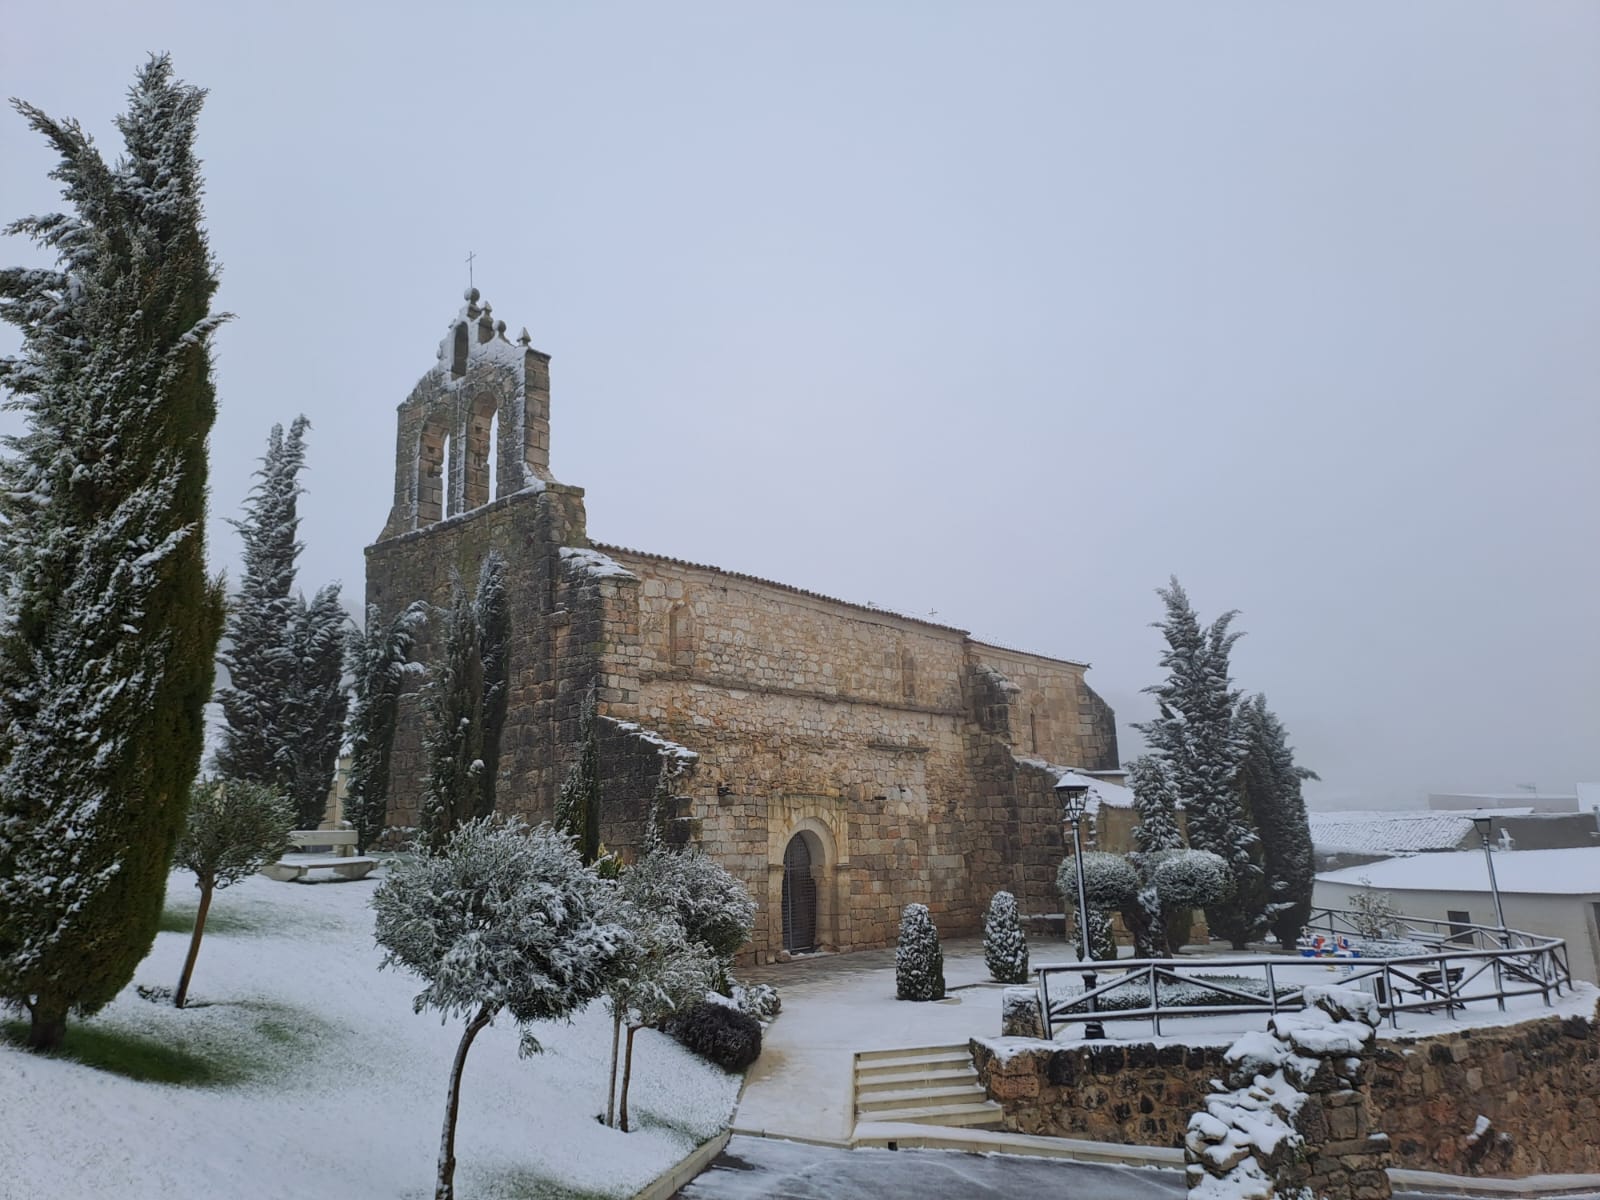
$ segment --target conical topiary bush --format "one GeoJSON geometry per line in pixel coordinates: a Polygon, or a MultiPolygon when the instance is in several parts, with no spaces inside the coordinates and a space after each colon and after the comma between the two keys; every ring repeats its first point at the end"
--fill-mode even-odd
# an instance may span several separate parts
{"type": "Polygon", "coordinates": [[[936,929],[925,904],[912,903],[903,910],[896,956],[896,974],[897,1000],[929,1001],[943,999],[945,991],[941,948],[936,929]]]}

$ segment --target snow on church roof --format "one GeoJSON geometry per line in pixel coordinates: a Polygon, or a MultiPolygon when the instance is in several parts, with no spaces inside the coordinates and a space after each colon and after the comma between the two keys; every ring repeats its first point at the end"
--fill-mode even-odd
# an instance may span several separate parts
{"type": "MultiPolygon", "coordinates": [[[[1489,892],[1487,866],[1481,849],[1392,859],[1317,874],[1318,882],[1404,891],[1489,892]]],[[[1510,894],[1585,895],[1600,896],[1600,846],[1559,849],[1493,852],[1494,868],[1500,892],[1510,894]]]]}

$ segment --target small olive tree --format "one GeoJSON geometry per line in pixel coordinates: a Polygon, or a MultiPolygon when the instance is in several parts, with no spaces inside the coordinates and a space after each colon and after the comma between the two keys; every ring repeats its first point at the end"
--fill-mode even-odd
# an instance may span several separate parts
{"type": "MultiPolygon", "coordinates": [[[[629,1132],[628,1101],[635,1036],[641,1028],[659,1024],[703,1001],[721,966],[708,947],[690,940],[672,910],[641,908],[621,894],[607,912],[608,918],[629,931],[631,937],[614,964],[605,991],[606,1005],[613,1018],[613,1036],[606,1122],[629,1132]],[[619,1103],[616,1091],[619,1035],[625,1026],[627,1031],[619,1103]]],[[[625,891],[631,871],[622,876],[621,891],[625,891]]]]}
{"type": "Polygon", "coordinates": [[[746,885],[709,856],[697,850],[674,850],[662,847],[648,854],[623,874],[626,896],[640,908],[674,914],[689,942],[707,948],[718,966],[713,987],[727,991],[727,972],[734,956],[749,939],[753,928],[756,905],[746,885]]]}
{"type": "Polygon", "coordinates": [[[174,998],[175,1007],[184,1008],[214,891],[243,880],[280,856],[289,846],[288,834],[296,819],[295,809],[288,799],[270,787],[235,779],[205,779],[194,790],[187,821],[175,854],[174,865],[193,871],[201,894],[189,949],[174,998]]]}
{"type": "MultiPolygon", "coordinates": [[[[631,934],[605,917],[606,885],[583,867],[568,838],[544,825],[530,831],[523,823],[487,817],[460,824],[435,854],[399,861],[373,896],[376,941],[387,950],[381,967],[399,966],[421,977],[427,985],[413,1000],[414,1011],[429,1009],[467,1020],[451,1069],[434,1200],[454,1200],[455,1130],[464,1062],[474,1038],[504,1010],[519,1024],[566,1017],[600,995],[631,934]]],[[[540,1052],[538,1040],[524,1027],[520,1047],[524,1055],[540,1052]]]]}

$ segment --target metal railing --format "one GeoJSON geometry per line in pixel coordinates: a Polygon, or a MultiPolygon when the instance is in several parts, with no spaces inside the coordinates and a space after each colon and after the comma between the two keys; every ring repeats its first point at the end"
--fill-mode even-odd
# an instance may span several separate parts
{"type": "Polygon", "coordinates": [[[1359,957],[1309,958],[1286,955],[1171,959],[1122,959],[1041,966],[1036,969],[1044,1036],[1051,1040],[1061,1022],[1149,1018],[1154,1035],[1161,1036],[1163,1019],[1303,1010],[1306,987],[1326,986],[1326,980],[1294,979],[1309,968],[1334,966],[1340,970],[1339,985],[1357,985],[1373,994],[1383,1017],[1397,1028],[1401,1013],[1442,1011],[1452,1018],[1468,1006],[1494,1002],[1504,1012],[1507,999],[1540,994],[1546,1006],[1572,984],[1564,940],[1493,927],[1409,917],[1394,917],[1394,936],[1376,940],[1360,932],[1358,915],[1347,910],[1317,909],[1311,915],[1308,931],[1349,939],[1359,957]],[[1061,983],[1090,973],[1097,977],[1096,987],[1062,991],[1061,983]],[[1051,996],[1051,979],[1061,981],[1051,996]]]}

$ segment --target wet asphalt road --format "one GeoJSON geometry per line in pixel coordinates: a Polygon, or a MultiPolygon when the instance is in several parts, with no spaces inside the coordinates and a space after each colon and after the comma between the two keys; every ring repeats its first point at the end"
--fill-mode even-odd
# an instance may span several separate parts
{"type": "MultiPolygon", "coordinates": [[[[681,1200],[953,1200],[1177,1200],[1185,1195],[1183,1176],[1178,1171],[1093,1164],[1016,1156],[991,1156],[933,1150],[851,1150],[736,1135],[711,1167],[678,1194],[681,1200]]],[[[1395,1200],[1453,1200],[1446,1196],[1395,1191],[1395,1200]]],[[[1567,1200],[1600,1200],[1593,1194],[1567,1200]]]]}

